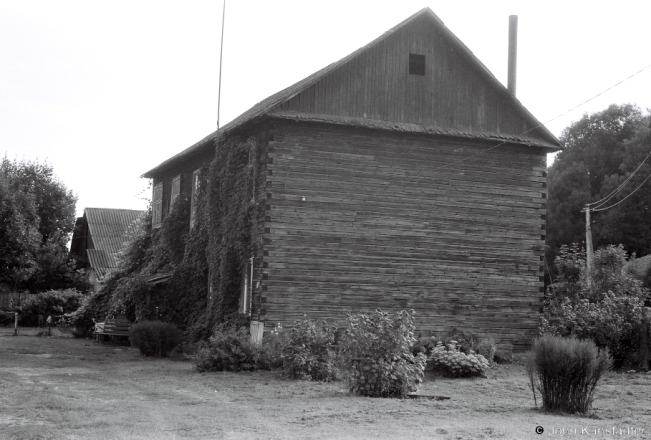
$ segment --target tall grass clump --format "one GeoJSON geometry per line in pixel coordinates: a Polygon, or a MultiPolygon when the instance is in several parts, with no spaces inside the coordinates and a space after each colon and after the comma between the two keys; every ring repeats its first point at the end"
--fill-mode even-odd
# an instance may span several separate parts
{"type": "Polygon", "coordinates": [[[562,337],[547,335],[535,340],[533,348],[527,359],[527,369],[535,400],[537,388],[541,396],[543,407],[548,410],[572,413],[586,413],[590,410],[594,397],[594,392],[599,380],[605,372],[612,368],[612,359],[607,350],[599,350],[592,340],[580,340],[575,337],[562,337]]]}

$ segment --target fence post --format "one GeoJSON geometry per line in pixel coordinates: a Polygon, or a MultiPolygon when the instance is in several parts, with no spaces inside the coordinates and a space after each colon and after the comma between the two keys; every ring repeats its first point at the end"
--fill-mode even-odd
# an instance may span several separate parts
{"type": "Polygon", "coordinates": [[[651,320],[648,312],[644,314],[641,326],[640,343],[642,369],[645,371],[649,371],[649,338],[651,324],[651,320]]]}
{"type": "Polygon", "coordinates": [[[15,321],[14,336],[17,336],[18,334],[18,312],[15,312],[15,321]]]}

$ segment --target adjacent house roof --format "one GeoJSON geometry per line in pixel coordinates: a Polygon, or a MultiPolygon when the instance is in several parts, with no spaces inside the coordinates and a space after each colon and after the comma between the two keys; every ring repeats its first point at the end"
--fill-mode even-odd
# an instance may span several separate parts
{"type": "Polygon", "coordinates": [[[135,233],[139,219],[144,215],[146,211],[122,209],[90,208],[85,208],[81,223],[86,222],[88,227],[87,231],[88,237],[78,237],[83,228],[77,228],[73,236],[73,241],[87,239],[86,259],[90,267],[100,280],[111,270],[117,267],[116,256],[124,247],[131,235],[135,233]]]}
{"type": "Polygon", "coordinates": [[[524,145],[540,147],[551,150],[558,150],[564,148],[559,140],[530,113],[457,37],[451,32],[431,9],[424,8],[385,33],[375,40],[340,60],[322,69],[291,86],[267,98],[219,129],[198,142],[143,174],[142,177],[151,178],[156,174],[182,158],[214,148],[213,141],[248,122],[264,116],[288,119],[317,121],[402,131],[417,132],[519,143],[524,145]],[[355,118],[343,118],[330,115],[307,114],[283,111],[279,107],[374,46],[383,41],[415,20],[426,17],[446,43],[455,49],[479,74],[490,86],[497,90],[505,101],[514,108],[516,112],[534,128],[528,133],[492,133],[460,130],[455,128],[401,123],[379,120],[355,118]]]}

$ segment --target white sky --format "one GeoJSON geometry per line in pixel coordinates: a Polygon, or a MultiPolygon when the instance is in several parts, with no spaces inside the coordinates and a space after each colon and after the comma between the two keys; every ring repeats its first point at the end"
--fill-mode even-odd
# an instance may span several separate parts
{"type": "MultiPolygon", "coordinates": [[[[0,147],[10,159],[47,159],[63,183],[79,195],[78,216],[85,207],[144,209],[147,183],[140,175],[214,131],[216,122],[222,1],[58,1],[0,0],[0,147]]],[[[360,1],[229,0],[226,7],[221,112],[223,125],[263,99],[359,48],[428,5],[444,22],[504,84],[507,76],[508,15],[519,15],[517,97],[543,124],[651,64],[649,22],[651,3],[645,0],[608,2],[568,0],[560,1],[360,1]]],[[[564,127],[584,114],[605,109],[610,103],[637,103],[642,109],[651,108],[651,68],[547,126],[558,137],[564,127]]]]}

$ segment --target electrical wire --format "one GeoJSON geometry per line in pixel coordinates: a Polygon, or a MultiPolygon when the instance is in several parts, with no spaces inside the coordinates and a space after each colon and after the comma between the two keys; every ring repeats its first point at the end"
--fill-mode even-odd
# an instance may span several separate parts
{"type": "MultiPolygon", "coordinates": [[[[625,82],[649,68],[651,68],[651,63],[640,70],[634,73],[626,78],[611,86],[587,100],[549,120],[519,134],[518,136],[522,136],[551,122],[575,110],[625,82]]],[[[447,168],[451,166],[471,159],[488,152],[508,143],[510,141],[503,141],[494,146],[470,156],[433,169],[435,170],[447,168]]]]}
{"type": "Polygon", "coordinates": [[[595,211],[600,208],[610,200],[623,189],[623,188],[635,175],[651,155],[651,150],[649,153],[636,169],[614,190],[610,194],[598,201],[586,204],[586,206],[598,205],[590,210],[595,211]]]}
{"type": "Polygon", "coordinates": [[[621,203],[627,199],[637,191],[645,183],[651,178],[651,174],[649,174],[645,180],[634,190],[626,196],[626,197],[614,204],[605,208],[590,209],[594,212],[604,211],[606,210],[614,207],[621,203]]]}

